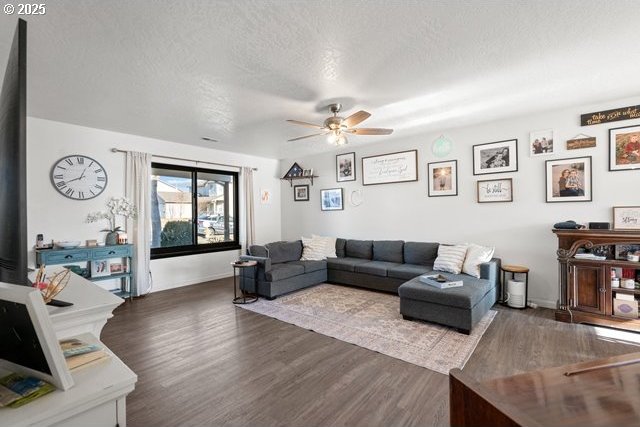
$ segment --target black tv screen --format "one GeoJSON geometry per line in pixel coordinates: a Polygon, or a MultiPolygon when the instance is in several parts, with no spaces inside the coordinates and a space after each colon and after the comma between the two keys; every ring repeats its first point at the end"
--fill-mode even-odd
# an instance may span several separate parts
{"type": "Polygon", "coordinates": [[[0,281],[15,284],[27,284],[27,267],[26,162],[26,54],[26,22],[19,19],[8,59],[0,97],[0,281]]]}

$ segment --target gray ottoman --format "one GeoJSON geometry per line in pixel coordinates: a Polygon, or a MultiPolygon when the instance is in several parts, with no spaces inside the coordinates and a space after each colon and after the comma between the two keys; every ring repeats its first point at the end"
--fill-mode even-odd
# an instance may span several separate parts
{"type": "Polygon", "coordinates": [[[464,333],[469,334],[473,328],[495,303],[498,293],[494,283],[486,279],[479,279],[463,274],[459,275],[444,273],[446,277],[452,280],[463,280],[464,286],[447,289],[440,289],[421,283],[417,277],[401,285],[397,290],[400,297],[400,311],[404,318],[408,320],[417,319],[437,323],[455,328],[464,333]]]}

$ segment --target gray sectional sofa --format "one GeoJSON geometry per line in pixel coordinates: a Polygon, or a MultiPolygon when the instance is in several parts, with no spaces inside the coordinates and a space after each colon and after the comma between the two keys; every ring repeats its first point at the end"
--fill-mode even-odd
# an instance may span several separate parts
{"type": "Polygon", "coordinates": [[[500,259],[495,259],[481,265],[481,278],[477,278],[463,274],[454,277],[465,282],[463,287],[444,290],[432,288],[419,282],[418,276],[431,272],[437,255],[439,243],[391,241],[352,240],[336,239],[336,257],[320,261],[301,261],[303,247],[301,241],[269,243],[263,246],[254,245],[249,248],[249,255],[241,256],[242,260],[254,260],[258,262],[257,269],[241,269],[240,288],[246,292],[255,293],[269,299],[324,282],[349,285],[395,293],[400,296],[400,311],[406,319],[420,319],[451,326],[468,333],[496,301],[499,293],[499,277],[500,259]]]}

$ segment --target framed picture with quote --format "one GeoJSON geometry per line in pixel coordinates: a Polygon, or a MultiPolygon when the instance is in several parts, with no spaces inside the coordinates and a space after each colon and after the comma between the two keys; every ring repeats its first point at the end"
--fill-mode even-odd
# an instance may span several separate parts
{"type": "Polygon", "coordinates": [[[513,202],[513,183],[512,178],[504,178],[506,179],[484,180],[477,181],[477,199],[478,203],[513,202]]]}

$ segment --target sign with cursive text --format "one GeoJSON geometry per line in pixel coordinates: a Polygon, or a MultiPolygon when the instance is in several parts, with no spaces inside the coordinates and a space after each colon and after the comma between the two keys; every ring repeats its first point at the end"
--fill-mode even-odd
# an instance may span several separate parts
{"type": "Polygon", "coordinates": [[[613,207],[614,225],[614,229],[619,230],[640,230],[640,206],[628,206],[626,207],[613,207]]]}
{"type": "Polygon", "coordinates": [[[417,150],[412,150],[408,151],[375,156],[365,157],[362,158],[362,175],[363,185],[369,185],[416,181],[418,180],[417,171],[417,150]]]}
{"type": "Polygon", "coordinates": [[[477,187],[478,203],[507,202],[513,202],[513,186],[511,177],[506,179],[483,180],[477,181],[477,187]]]}
{"type": "Polygon", "coordinates": [[[635,106],[632,106],[608,110],[599,112],[584,114],[581,115],[581,126],[586,126],[618,121],[634,119],[640,118],[640,104],[635,106]]]}

